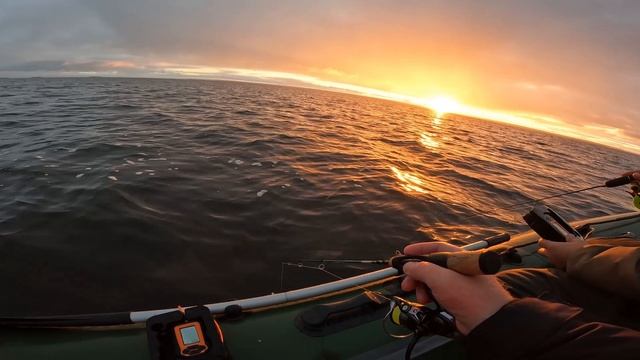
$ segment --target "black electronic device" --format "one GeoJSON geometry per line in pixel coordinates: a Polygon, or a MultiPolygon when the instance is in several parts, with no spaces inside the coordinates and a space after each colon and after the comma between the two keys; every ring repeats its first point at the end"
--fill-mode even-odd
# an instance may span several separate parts
{"type": "Polygon", "coordinates": [[[544,205],[536,205],[534,209],[525,215],[523,217],[526,222],[541,238],[552,241],[564,242],[569,234],[580,240],[584,240],[583,236],[571,226],[571,225],[552,209],[544,205]]]}

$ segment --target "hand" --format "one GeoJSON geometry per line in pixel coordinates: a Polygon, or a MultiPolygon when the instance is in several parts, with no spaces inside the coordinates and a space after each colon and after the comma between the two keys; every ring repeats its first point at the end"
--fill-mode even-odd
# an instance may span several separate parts
{"type": "MultiPolygon", "coordinates": [[[[402,283],[402,289],[406,291],[415,291],[418,302],[425,304],[431,300],[428,294],[427,285],[438,303],[455,317],[457,329],[464,335],[470,333],[474,328],[494,314],[514,298],[504,289],[495,276],[490,275],[472,276],[463,275],[428,262],[406,263],[403,268],[406,276],[402,283]]],[[[435,252],[452,252],[464,250],[456,246],[440,242],[431,242],[408,245],[403,252],[408,255],[422,255],[435,252]]]]}
{"type": "Polygon", "coordinates": [[[568,258],[573,254],[584,246],[585,242],[578,239],[574,235],[570,235],[565,238],[566,242],[556,242],[542,239],[538,241],[539,247],[538,253],[539,253],[547,257],[554,265],[557,269],[565,269],[568,258]]]}
{"type": "Polygon", "coordinates": [[[623,174],[621,175],[623,176],[627,176],[632,175],[636,180],[640,182],[640,170],[637,170],[633,171],[627,172],[623,174]]]}
{"type": "Polygon", "coordinates": [[[632,196],[637,196],[640,192],[640,170],[628,172],[622,175],[623,176],[627,176],[631,175],[636,180],[634,181],[633,181],[631,185],[630,190],[626,191],[632,196]]]}

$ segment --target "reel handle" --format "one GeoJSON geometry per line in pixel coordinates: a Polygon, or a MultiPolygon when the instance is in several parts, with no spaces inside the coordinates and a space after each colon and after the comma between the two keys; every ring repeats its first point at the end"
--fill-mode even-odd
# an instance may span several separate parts
{"type": "Polygon", "coordinates": [[[390,266],[398,270],[400,274],[403,274],[403,267],[406,263],[413,262],[429,262],[465,275],[484,275],[497,273],[502,265],[502,260],[500,255],[493,251],[488,251],[483,251],[442,252],[423,255],[400,255],[392,257],[389,262],[390,266]]]}
{"type": "Polygon", "coordinates": [[[606,181],[605,184],[606,187],[611,188],[622,186],[632,183],[632,182],[636,180],[634,179],[633,175],[626,175],[628,176],[624,176],[606,181]]]}

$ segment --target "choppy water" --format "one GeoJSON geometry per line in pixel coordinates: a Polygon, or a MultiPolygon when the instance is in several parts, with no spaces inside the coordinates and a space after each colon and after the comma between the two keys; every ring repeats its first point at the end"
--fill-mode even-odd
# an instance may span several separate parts
{"type": "MultiPolygon", "coordinates": [[[[436,117],[427,109],[392,102],[316,90],[227,82],[175,80],[66,78],[62,79],[0,79],[0,253],[1,313],[32,314],[127,310],[200,303],[264,294],[280,289],[280,262],[305,258],[383,258],[410,242],[440,238],[467,241],[504,231],[519,231],[526,228],[518,216],[526,210],[491,212],[487,209],[596,183],[640,164],[639,157],[588,143],[476,119],[436,117]]],[[[570,197],[553,203],[570,219],[601,215],[630,209],[630,201],[621,190],[606,190],[570,197]]],[[[286,289],[328,280],[323,274],[295,269],[286,272],[286,289]]],[[[334,268],[341,275],[357,273],[368,268],[334,268]]]]}

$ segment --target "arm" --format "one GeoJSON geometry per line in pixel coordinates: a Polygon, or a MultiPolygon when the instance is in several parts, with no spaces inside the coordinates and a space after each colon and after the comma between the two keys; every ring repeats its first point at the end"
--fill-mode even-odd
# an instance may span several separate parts
{"type": "Polygon", "coordinates": [[[636,359],[640,351],[640,332],[603,323],[587,322],[580,318],[581,309],[530,298],[511,301],[493,315],[473,329],[465,339],[468,354],[471,359],[493,359],[497,360],[522,359],[550,360],[555,359],[636,359]]]}
{"type": "MultiPolygon", "coordinates": [[[[432,296],[455,317],[457,329],[465,336],[469,358],[506,360],[511,359],[530,359],[541,360],[562,359],[567,360],[580,359],[636,359],[640,351],[640,333],[632,330],[603,323],[588,322],[581,315],[581,309],[531,298],[515,300],[502,287],[495,277],[490,275],[474,276],[463,275],[430,263],[407,263],[403,269],[406,275],[401,287],[406,291],[416,291],[418,302],[425,303],[430,301],[432,296]],[[427,285],[432,292],[426,291],[427,285]]],[[[451,244],[437,243],[421,243],[405,247],[405,254],[423,254],[441,251],[461,251],[451,244]]]]}
{"type": "Polygon", "coordinates": [[[540,239],[538,252],[546,256],[557,268],[566,270],[569,275],[599,289],[630,299],[640,300],[640,242],[636,240],[631,240],[624,238],[591,239],[583,242],[569,236],[566,242],[556,242],[540,239]]]}
{"type": "Polygon", "coordinates": [[[640,300],[640,247],[634,247],[607,245],[587,245],[576,251],[568,257],[566,268],[569,275],[582,281],[600,289],[631,299],[640,300]]]}

